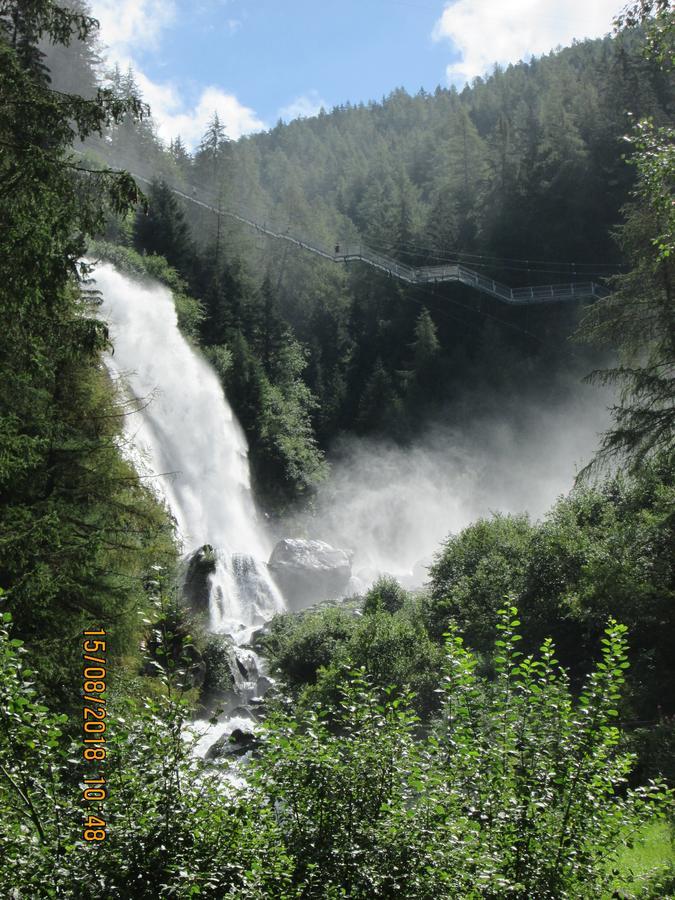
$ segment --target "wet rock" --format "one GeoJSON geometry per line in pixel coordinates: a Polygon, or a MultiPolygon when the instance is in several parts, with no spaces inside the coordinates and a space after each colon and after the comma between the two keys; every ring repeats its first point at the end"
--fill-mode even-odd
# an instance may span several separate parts
{"type": "Polygon", "coordinates": [[[297,610],[322,600],[333,599],[343,595],[348,587],[351,575],[351,562],[350,555],[347,551],[335,548],[322,541],[301,539],[283,539],[276,544],[269,561],[269,569],[288,605],[293,610],[297,610]]]}
{"type": "Polygon", "coordinates": [[[202,686],[200,701],[203,708],[208,711],[221,704],[234,690],[235,681],[232,671],[232,660],[234,653],[230,640],[221,635],[210,635],[203,651],[203,657],[205,665],[205,675],[202,686]]]}
{"type": "Polygon", "coordinates": [[[205,757],[208,760],[214,760],[225,757],[232,756],[242,756],[251,750],[256,746],[257,742],[255,735],[251,732],[245,731],[239,728],[235,728],[230,735],[224,735],[215,742],[208,750],[205,757]]]}
{"type": "Polygon", "coordinates": [[[263,675],[258,678],[256,686],[259,697],[261,697],[274,686],[274,682],[272,679],[268,677],[263,675]]]}
{"type": "Polygon", "coordinates": [[[239,658],[240,657],[235,657],[235,662],[243,678],[247,679],[249,674],[247,669],[243,663],[239,658]]]}
{"type": "Polygon", "coordinates": [[[208,613],[209,608],[210,588],[209,578],[216,570],[216,557],[213,547],[207,543],[192,554],[188,561],[183,586],[183,593],[186,600],[196,611],[208,613]]]}

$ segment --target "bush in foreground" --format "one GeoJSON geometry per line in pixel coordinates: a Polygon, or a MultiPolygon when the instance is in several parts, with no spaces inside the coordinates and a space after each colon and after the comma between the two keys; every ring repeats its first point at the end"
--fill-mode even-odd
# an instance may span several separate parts
{"type": "Polygon", "coordinates": [[[587,898],[602,896],[615,880],[611,865],[649,819],[665,813],[671,795],[657,783],[632,791],[626,782],[635,758],[621,750],[617,706],[627,664],[625,627],[611,621],[602,640],[602,658],[575,702],[549,639],[536,657],[519,655],[516,608],[500,610],[494,680],[479,675],[477,660],[454,630],[447,637],[444,671],[438,685],[443,707],[431,730],[422,733],[409,692],[377,688],[364,668],[345,673],[336,709],[318,706],[299,715],[275,713],[266,724],[259,755],[244,772],[248,784],[236,789],[222,780],[222,772],[194,759],[184,735],[190,712],[180,688],[185,678],[177,665],[163,675],[164,695],[149,701],[110,700],[108,757],[103,765],[109,794],[104,808],[109,827],[108,838],[94,847],[81,841],[80,753],[63,734],[62,719],[53,718],[38,702],[22,668],[22,648],[0,627],[0,879],[14,897],[117,898],[129,897],[356,898],[587,898]]]}

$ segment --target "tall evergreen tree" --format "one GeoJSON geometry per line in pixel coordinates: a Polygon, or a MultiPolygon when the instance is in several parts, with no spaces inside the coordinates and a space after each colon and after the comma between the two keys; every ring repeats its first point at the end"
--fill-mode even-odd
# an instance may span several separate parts
{"type": "MultiPolygon", "coordinates": [[[[86,36],[80,35],[78,39],[70,42],[68,47],[45,36],[38,42],[38,48],[45,56],[45,63],[48,68],[51,81],[51,87],[64,93],[77,94],[89,99],[94,99],[99,86],[98,81],[98,74],[102,61],[97,31],[92,29],[86,36]]],[[[90,15],[90,5],[84,0],[69,0],[68,9],[83,15],[90,15]]]]}
{"type": "Polygon", "coordinates": [[[134,246],[140,251],[161,255],[185,277],[189,277],[195,251],[191,240],[189,230],[179,201],[171,189],[164,180],[154,180],[147,194],[147,209],[141,209],[137,211],[134,229],[134,246]]]}
{"type": "Polygon", "coordinates": [[[0,61],[0,223],[0,383],[0,587],[5,591],[21,637],[37,648],[40,678],[52,697],[60,692],[62,704],[72,705],[79,694],[75,675],[82,656],[73,639],[87,619],[109,613],[116,617],[116,634],[110,647],[121,651],[128,636],[129,610],[137,602],[143,544],[165,521],[150,504],[143,505],[143,491],[128,465],[120,460],[116,442],[119,419],[98,356],[107,343],[107,328],[93,315],[90,302],[79,286],[88,237],[103,226],[106,206],[117,212],[127,212],[140,197],[134,181],[124,173],[88,170],[68,152],[73,141],[142,110],[137,98],[119,99],[113,92],[101,90],[94,101],[50,91],[31,51],[41,36],[64,42],[94,32],[95,20],[47,0],[29,2],[1,4],[0,61]]]}
{"type": "MultiPolygon", "coordinates": [[[[620,240],[632,265],[630,273],[614,279],[612,293],[589,310],[582,325],[582,336],[585,340],[608,342],[620,348],[620,366],[594,373],[591,378],[619,387],[619,401],[614,408],[614,425],[605,435],[595,463],[617,456],[627,458],[632,468],[638,468],[647,457],[662,451],[675,453],[675,129],[668,126],[657,128],[648,118],[637,123],[630,138],[636,150],[632,160],[637,170],[638,178],[633,202],[627,209],[626,221],[620,231],[620,240]]],[[[620,22],[628,24],[644,21],[650,35],[648,50],[668,71],[675,69],[675,12],[666,4],[646,2],[634,6],[620,22]]]]}

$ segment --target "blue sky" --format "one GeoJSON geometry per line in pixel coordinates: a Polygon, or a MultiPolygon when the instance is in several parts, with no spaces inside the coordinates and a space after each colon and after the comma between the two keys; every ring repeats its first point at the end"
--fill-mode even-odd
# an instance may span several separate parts
{"type": "Polygon", "coordinates": [[[92,12],[101,20],[101,37],[110,61],[133,66],[164,140],[179,133],[193,146],[216,108],[232,137],[271,126],[279,119],[315,114],[322,104],[329,108],[342,102],[378,99],[400,85],[415,93],[421,86],[431,91],[438,85],[461,84],[490,70],[495,62],[508,63],[570,43],[573,38],[593,37],[610,32],[612,19],[623,3],[612,0],[416,0],[183,0],[91,0],[92,12]]]}
{"type": "MultiPolygon", "coordinates": [[[[316,0],[230,0],[229,4],[204,3],[198,16],[182,15],[183,24],[167,35],[162,48],[171,62],[172,74],[185,82],[212,82],[215,75],[225,87],[235,88],[240,99],[268,121],[274,121],[279,111],[294,99],[314,93],[331,106],[349,99],[378,98],[400,83],[416,91],[422,84],[428,87],[443,81],[449,49],[431,39],[440,4],[423,0],[391,3],[387,16],[363,15],[364,0],[338,0],[324,3],[324,11],[319,13],[316,0]]],[[[153,77],[162,77],[162,53],[147,57],[147,73],[153,77]]]]}

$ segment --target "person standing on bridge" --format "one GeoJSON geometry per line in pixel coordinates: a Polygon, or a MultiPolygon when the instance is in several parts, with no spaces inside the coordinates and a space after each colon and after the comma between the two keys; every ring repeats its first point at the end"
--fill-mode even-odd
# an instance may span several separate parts
{"type": "Polygon", "coordinates": [[[340,245],[341,244],[337,243],[335,245],[335,255],[339,255],[340,253],[340,245]]]}

